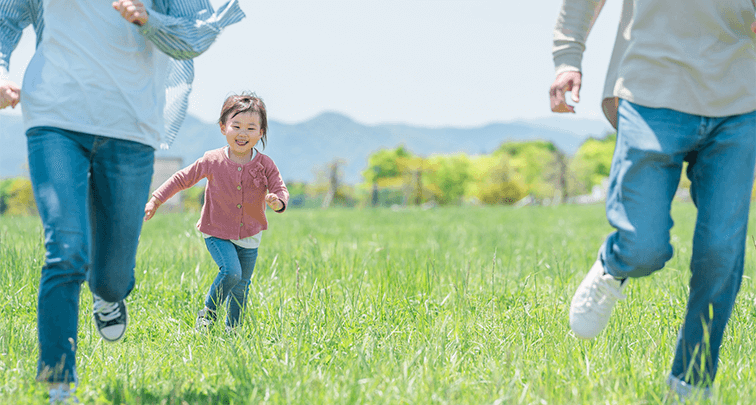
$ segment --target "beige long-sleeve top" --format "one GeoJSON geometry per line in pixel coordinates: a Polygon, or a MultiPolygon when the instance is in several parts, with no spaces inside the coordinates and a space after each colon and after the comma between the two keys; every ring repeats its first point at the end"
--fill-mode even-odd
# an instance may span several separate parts
{"type": "MultiPolygon", "coordinates": [[[[620,23],[606,78],[602,100],[604,114],[613,126],[617,127],[617,106],[619,98],[647,107],[668,108],[695,115],[718,117],[747,113],[756,110],[756,35],[750,29],[756,10],[756,0],[624,0],[620,23]]],[[[564,0],[554,32],[553,56],[557,75],[566,71],[581,71],[581,62],[588,34],[606,0],[564,0]]]]}

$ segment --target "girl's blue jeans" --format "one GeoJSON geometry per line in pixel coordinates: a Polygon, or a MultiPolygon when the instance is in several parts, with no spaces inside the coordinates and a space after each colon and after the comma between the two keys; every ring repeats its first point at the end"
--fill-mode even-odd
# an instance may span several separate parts
{"type": "Polygon", "coordinates": [[[75,367],[80,287],[85,279],[93,292],[109,302],[121,301],[129,294],[135,283],[134,271],[137,246],[154,166],[154,148],[143,144],[47,127],[35,127],[27,131],[29,170],[36,202],[44,230],[46,253],[41,275],[38,299],[38,331],[39,339],[38,380],[52,382],[76,382],[75,367]]]}
{"type": "Polygon", "coordinates": [[[214,311],[228,299],[226,325],[233,327],[237,326],[242,312],[245,306],[251,278],[255,266],[258,248],[251,249],[239,247],[230,241],[213,237],[207,237],[205,242],[209,252],[219,268],[219,272],[210,288],[205,301],[205,306],[214,311]]]}
{"type": "Polygon", "coordinates": [[[692,246],[690,290],[684,321],[679,331],[671,375],[696,385],[708,385],[715,379],[720,346],[742,280],[747,226],[756,159],[756,112],[734,116],[713,118],[687,114],[667,109],[646,108],[621,99],[620,103],[617,143],[612,163],[606,207],[607,218],[616,231],[609,236],[600,249],[600,256],[608,273],[616,277],[643,277],[661,269],[674,253],[669,239],[673,221],[670,214],[671,203],[678,186],[684,161],[688,162],[687,175],[691,182],[691,197],[698,210],[692,246]]]}

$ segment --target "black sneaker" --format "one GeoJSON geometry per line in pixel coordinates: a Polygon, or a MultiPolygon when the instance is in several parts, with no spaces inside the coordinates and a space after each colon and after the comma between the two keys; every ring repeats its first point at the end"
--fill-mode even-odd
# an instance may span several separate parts
{"type": "Polygon", "coordinates": [[[99,333],[103,339],[112,342],[120,340],[123,336],[127,327],[128,319],[126,306],[124,300],[116,302],[108,302],[93,293],[93,310],[95,322],[99,333]]]}
{"type": "Polygon", "coordinates": [[[211,328],[216,320],[216,316],[217,316],[215,312],[207,308],[204,308],[198,312],[198,316],[196,321],[195,330],[205,330],[211,328]]]}

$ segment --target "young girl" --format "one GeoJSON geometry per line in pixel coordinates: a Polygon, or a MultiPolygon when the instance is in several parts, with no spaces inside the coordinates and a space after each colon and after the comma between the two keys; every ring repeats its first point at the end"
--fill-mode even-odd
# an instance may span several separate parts
{"type": "Polygon", "coordinates": [[[257,151],[254,147],[260,140],[264,149],[267,139],[267,115],[264,102],[253,93],[229,96],[222,107],[219,123],[221,132],[226,138],[228,146],[206,152],[202,158],[176,173],[156,190],[145,207],[145,220],[151,219],[158,207],[178,192],[193,186],[203,178],[207,178],[204,203],[197,227],[204,235],[207,248],[220,270],[208,292],[204,307],[199,313],[196,324],[198,329],[212,326],[216,319],[216,308],[228,299],[226,326],[230,329],[236,326],[246,302],[250,281],[255,264],[262,233],[267,227],[265,204],[278,213],[285,211],[289,196],[288,191],[274,162],[267,156],[257,151]]]}

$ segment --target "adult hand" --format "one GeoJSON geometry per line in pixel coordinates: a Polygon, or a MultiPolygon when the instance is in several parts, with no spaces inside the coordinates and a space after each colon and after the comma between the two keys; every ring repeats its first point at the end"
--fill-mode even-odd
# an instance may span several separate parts
{"type": "Polygon", "coordinates": [[[751,29],[755,34],[756,32],[756,22],[755,22],[751,24],[751,29]]]}
{"type": "Polygon", "coordinates": [[[574,107],[566,103],[565,96],[566,92],[571,92],[573,101],[578,104],[579,100],[579,92],[581,85],[581,80],[582,76],[580,72],[574,71],[567,71],[558,75],[550,87],[550,104],[552,112],[563,113],[574,113],[574,107]]]}
{"type": "Polygon", "coordinates": [[[283,208],[283,204],[276,194],[270,193],[265,196],[265,201],[269,207],[276,211],[278,211],[282,209],[283,208]]]}
{"type": "Polygon", "coordinates": [[[131,23],[141,26],[148,22],[149,16],[143,3],[138,0],[117,0],[112,3],[113,8],[121,14],[124,19],[131,23]]]}
{"type": "Polygon", "coordinates": [[[154,215],[157,209],[160,205],[161,204],[159,200],[153,196],[148,202],[145,207],[145,210],[144,221],[151,219],[154,215]]]}
{"type": "Polygon", "coordinates": [[[14,109],[20,101],[20,87],[13,82],[8,80],[0,79],[0,110],[10,106],[14,109]]]}

